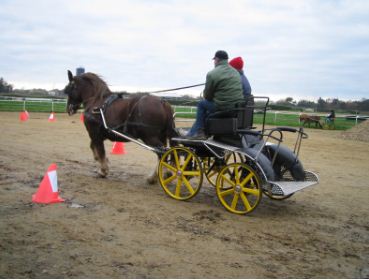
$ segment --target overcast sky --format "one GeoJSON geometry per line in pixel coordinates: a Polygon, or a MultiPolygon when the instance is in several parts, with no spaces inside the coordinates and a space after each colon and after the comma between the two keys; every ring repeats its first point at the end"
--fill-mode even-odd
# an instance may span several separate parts
{"type": "MultiPolygon", "coordinates": [[[[74,70],[81,65],[88,71],[101,75],[113,90],[142,91],[172,88],[205,82],[206,73],[213,68],[212,57],[217,49],[227,50],[230,57],[243,56],[245,63],[245,72],[251,84],[254,95],[267,95],[276,100],[281,98],[292,97],[296,99],[338,98],[342,100],[358,100],[369,97],[369,1],[290,0],[223,0],[134,1],[96,0],[0,0],[0,76],[17,88],[64,88],[67,82],[67,69],[74,70]]],[[[199,95],[202,87],[175,93],[199,95]]]]}

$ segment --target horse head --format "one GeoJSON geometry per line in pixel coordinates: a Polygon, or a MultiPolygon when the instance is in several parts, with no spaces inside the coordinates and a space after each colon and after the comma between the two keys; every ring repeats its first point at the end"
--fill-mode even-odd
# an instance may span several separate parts
{"type": "Polygon", "coordinates": [[[85,111],[92,109],[90,108],[101,106],[103,99],[112,94],[108,87],[105,81],[104,81],[97,75],[93,73],[85,73],[79,76],[74,76],[68,69],[68,77],[69,81],[68,85],[64,88],[64,93],[68,95],[67,107],[67,111],[69,115],[74,115],[83,103],[85,111]]]}
{"type": "Polygon", "coordinates": [[[71,115],[75,114],[80,107],[83,101],[79,88],[79,82],[80,84],[78,77],[74,77],[71,71],[69,69],[68,72],[68,76],[69,82],[67,86],[65,87],[64,92],[68,96],[67,103],[67,111],[69,115],[71,115]]]}

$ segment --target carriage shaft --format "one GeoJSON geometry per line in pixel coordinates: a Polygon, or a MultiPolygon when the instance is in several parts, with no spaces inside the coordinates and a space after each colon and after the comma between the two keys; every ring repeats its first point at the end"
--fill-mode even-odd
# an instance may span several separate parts
{"type": "Polygon", "coordinates": [[[156,148],[145,144],[138,140],[128,136],[124,134],[112,129],[107,126],[104,114],[102,108],[100,108],[100,113],[102,118],[103,124],[105,128],[106,129],[111,132],[127,140],[135,143],[141,146],[146,149],[147,149],[156,153],[160,153],[161,152],[160,150],[156,148]]]}

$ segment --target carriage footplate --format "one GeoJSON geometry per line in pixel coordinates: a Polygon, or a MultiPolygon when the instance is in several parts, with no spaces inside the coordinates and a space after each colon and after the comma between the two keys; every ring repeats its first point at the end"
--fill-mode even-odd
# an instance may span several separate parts
{"type": "Polygon", "coordinates": [[[269,182],[271,186],[271,192],[273,195],[280,196],[285,196],[289,195],[306,188],[317,184],[319,183],[319,179],[317,175],[314,173],[309,171],[305,171],[305,180],[303,181],[269,181],[269,182]]]}

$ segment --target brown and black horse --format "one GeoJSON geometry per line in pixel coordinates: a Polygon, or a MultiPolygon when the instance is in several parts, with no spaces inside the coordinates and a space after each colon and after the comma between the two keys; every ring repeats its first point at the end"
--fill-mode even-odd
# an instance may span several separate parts
{"type": "MultiPolygon", "coordinates": [[[[103,108],[105,118],[108,127],[136,139],[140,139],[147,145],[153,147],[166,147],[168,139],[177,135],[171,106],[166,102],[157,97],[146,94],[136,95],[126,98],[115,95],[110,91],[107,85],[98,75],[91,73],[86,73],[79,76],[74,76],[68,69],[68,74],[69,84],[65,87],[64,92],[68,95],[67,108],[68,115],[74,115],[83,103],[84,111],[84,123],[91,140],[90,147],[96,160],[100,163],[99,175],[103,177],[107,176],[109,170],[104,145],[104,140],[108,139],[112,141],[128,141],[106,130],[105,128],[98,108],[103,108]]],[[[155,182],[156,178],[156,169],[148,179],[150,183],[155,182]]]]}

